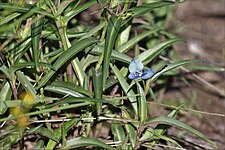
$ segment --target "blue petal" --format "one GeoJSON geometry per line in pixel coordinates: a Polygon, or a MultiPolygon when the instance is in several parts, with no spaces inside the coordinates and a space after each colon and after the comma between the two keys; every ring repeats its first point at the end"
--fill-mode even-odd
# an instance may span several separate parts
{"type": "Polygon", "coordinates": [[[154,74],[154,71],[153,70],[149,68],[150,69],[145,70],[142,75],[141,78],[143,79],[147,79],[151,78],[154,74]]]}
{"type": "Polygon", "coordinates": [[[133,73],[130,73],[128,76],[128,78],[132,80],[135,79],[141,78],[141,76],[137,74],[133,73]]]}
{"type": "Polygon", "coordinates": [[[132,73],[139,72],[143,70],[144,66],[139,60],[135,60],[133,59],[130,64],[128,70],[129,68],[129,72],[132,73]]]}

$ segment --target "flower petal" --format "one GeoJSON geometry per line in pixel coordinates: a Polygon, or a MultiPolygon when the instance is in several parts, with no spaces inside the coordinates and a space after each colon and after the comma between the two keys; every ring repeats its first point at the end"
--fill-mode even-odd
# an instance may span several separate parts
{"type": "Polygon", "coordinates": [[[151,78],[154,74],[154,71],[153,70],[149,68],[150,69],[145,70],[142,75],[141,78],[143,79],[147,79],[151,78]]]}
{"type": "Polygon", "coordinates": [[[128,78],[132,80],[135,79],[141,78],[141,76],[139,74],[131,73],[128,75],[128,78]]]}
{"type": "Polygon", "coordinates": [[[139,72],[143,70],[144,66],[139,60],[137,60],[133,59],[130,64],[128,70],[129,68],[129,72],[132,73],[139,72]]]}

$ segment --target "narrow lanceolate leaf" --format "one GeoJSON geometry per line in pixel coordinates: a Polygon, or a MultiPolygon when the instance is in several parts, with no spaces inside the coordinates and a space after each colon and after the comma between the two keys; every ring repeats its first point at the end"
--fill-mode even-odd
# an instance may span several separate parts
{"type": "Polygon", "coordinates": [[[4,104],[5,101],[11,99],[12,92],[9,82],[8,83],[5,79],[4,81],[1,88],[2,88],[0,92],[0,115],[4,114],[7,109],[7,108],[4,104]]]}
{"type": "Polygon", "coordinates": [[[29,93],[33,96],[32,97],[36,99],[37,98],[36,94],[37,92],[26,76],[20,71],[17,71],[16,74],[18,78],[18,79],[23,86],[27,93],[29,93]]]}
{"type": "Polygon", "coordinates": [[[141,5],[136,7],[134,7],[128,10],[130,12],[131,12],[133,17],[135,17],[143,15],[146,13],[147,13],[156,8],[157,8],[169,5],[175,3],[171,1],[161,1],[159,2],[154,2],[146,4],[141,5]]]}
{"type": "MultiPolygon", "coordinates": [[[[131,62],[132,58],[129,56],[125,54],[119,52],[115,50],[113,50],[111,55],[111,59],[112,59],[123,62],[127,64],[129,64],[131,62]]],[[[90,53],[100,55],[104,52],[103,51],[104,47],[102,46],[96,45],[91,51],[90,53]]]]}
{"type": "Polygon", "coordinates": [[[128,133],[129,140],[131,144],[132,148],[135,148],[136,143],[137,139],[137,135],[136,131],[132,125],[130,124],[125,124],[125,128],[127,133],[128,133]]]}
{"type": "Polygon", "coordinates": [[[106,24],[106,22],[104,21],[99,24],[99,25],[92,29],[84,35],[81,39],[90,37],[97,33],[98,32],[103,29],[103,28],[106,24]]]}
{"type": "Polygon", "coordinates": [[[67,24],[68,21],[79,13],[90,7],[96,3],[98,2],[95,0],[88,0],[90,1],[86,2],[70,11],[66,14],[65,15],[65,21],[67,24]]]}
{"type": "MultiPolygon", "coordinates": [[[[93,74],[94,91],[94,94],[95,98],[100,99],[102,98],[103,86],[102,79],[103,79],[102,75],[102,71],[101,70],[97,70],[93,68],[92,72],[93,74]]],[[[102,104],[100,103],[96,103],[97,116],[98,115],[100,115],[102,110],[102,104]]]]}
{"type": "Polygon", "coordinates": [[[134,59],[136,59],[141,60],[139,61],[143,62],[144,65],[147,64],[158,55],[163,51],[166,50],[167,47],[172,46],[170,45],[176,42],[181,41],[183,40],[181,39],[176,38],[174,39],[170,39],[159,44],[152,48],[145,51],[139,55],[134,59]]]}
{"type": "MultiPolygon", "coordinates": [[[[54,69],[57,70],[64,64],[72,58],[79,52],[85,48],[86,48],[92,45],[93,44],[97,41],[95,38],[85,38],[87,39],[83,39],[76,42],[68,49],[66,49],[68,50],[62,53],[62,54],[56,61],[53,65],[54,69]]],[[[39,88],[45,85],[49,80],[55,73],[57,71],[50,70],[52,71],[50,71],[44,76],[40,82],[38,87],[36,88],[39,88]]]]}
{"type": "Polygon", "coordinates": [[[114,142],[119,141],[120,141],[122,144],[125,138],[125,133],[121,123],[122,122],[114,121],[111,125],[112,134],[114,135],[114,142]]]}
{"type": "Polygon", "coordinates": [[[47,85],[45,88],[45,90],[54,92],[63,94],[67,95],[68,94],[75,97],[83,97],[85,95],[91,97],[92,97],[93,94],[87,90],[82,87],[70,82],[62,81],[54,81],[51,85],[47,85]]]}
{"type": "MultiPolygon", "coordinates": [[[[63,132],[68,132],[79,120],[80,122],[80,119],[73,119],[71,120],[63,123],[65,131],[63,132]]],[[[47,150],[53,150],[57,144],[57,142],[51,139],[50,139],[47,144],[46,149],[47,150]]],[[[62,137],[61,130],[61,128],[58,128],[54,133],[54,134],[58,141],[60,141],[62,137]]]]}
{"type": "Polygon", "coordinates": [[[214,146],[215,146],[215,143],[209,139],[203,134],[197,130],[184,123],[181,122],[173,118],[169,117],[168,117],[158,116],[160,117],[155,117],[148,120],[146,120],[145,125],[147,125],[158,122],[161,123],[167,124],[169,125],[173,125],[184,129],[191,132],[201,138],[209,143],[214,146]]]}
{"type": "Polygon", "coordinates": [[[131,97],[136,94],[134,92],[132,89],[131,90],[129,85],[126,81],[126,80],[122,75],[119,70],[116,66],[110,65],[110,66],[112,69],[114,73],[119,81],[121,86],[122,86],[123,91],[125,92],[127,96],[131,96],[129,97],[129,101],[130,101],[136,115],[138,114],[137,102],[136,97],[131,97]]]}
{"type": "Polygon", "coordinates": [[[36,150],[41,149],[45,149],[44,140],[41,139],[39,140],[35,143],[34,149],[36,150]]]}
{"type": "MultiPolygon", "coordinates": [[[[47,85],[44,89],[44,90],[49,91],[56,93],[70,96],[77,97],[84,97],[84,95],[76,91],[75,91],[72,89],[65,87],[53,85],[47,85]]],[[[65,84],[64,86],[66,86],[65,84]]]]}
{"type": "MultiPolygon", "coordinates": [[[[130,142],[133,149],[134,149],[137,143],[136,143],[137,141],[137,136],[138,138],[137,134],[136,130],[137,131],[133,125],[129,123],[126,123],[125,126],[126,133],[128,134],[129,142],[130,142]]],[[[123,118],[129,119],[131,118],[128,112],[124,110],[123,109],[122,114],[123,118]]]]}
{"type": "MultiPolygon", "coordinates": [[[[25,68],[34,67],[35,65],[35,63],[33,62],[23,62],[21,63],[20,63],[10,66],[9,71],[10,73],[14,73],[14,72],[23,68],[25,68]]],[[[48,68],[50,68],[54,70],[53,66],[50,64],[45,63],[41,62],[39,62],[39,66],[44,66],[48,68]]]]}
{"type": "Polygon", "coordinates": [[[3,65],[1,66],[0,67],[0,71],[10,80],[12,80],[8,67],[4,65],[3,65]]]}
{"type": "MultiPolygon", "coordinates": [[[[154,140],[151,142],[153,145],[157,143],[160,138],[160,136],[162,136],[167,130],[170,126],[171,125],[163,124],[158,124],[154,129],[154,130],[151,128],[150,128],[147,130],[145,132],[141,138],[140,137],[140,141],[143,141],[149,139],[153,139],[153,138],[155,139],[154,137],[156,137],[156,139],[157,140],[154,140]]],[[[168,117],[175,118],[180,109],[183,105],[181,105],[181,106],[171,111],[167,116],[168,117]]]]}
{"type": "Polygon", "coordinates": [[[32,130],[32,128],[28,129],[32,131],[30,132],[28,131],[29,134],[37,133],[49,138],[49,139],[53,140],[57,142],[59,142],[58,138],[47,128],[42,127],[38,128],[34,130],[32,130]]]}
{"type": "Polygon", "coordinates": [[[109,24],[107,30],[107,34],[105,44],[104,54],[103,67],[103,84],[104,86],[107,78],[108,72],[108,71],[111,55],[113,48],[114,45],[118,34],[119,32],[122,20],[120,17],[116,17],[115,15],[112,15],[110,19],[109,24]]]}
{"type": "Polygon", "coordinates": [[[33,5],[23,5],[8,3],[1,3],[0,1],[0,7],[1,9],[12,10],[17,12],[26,13],[33,14],[35,13],[45,15],[49,17],[54,18],[54,16],[50,13],[41,8],[37,7],[36,7],[33,5]]]}
{"type": "Polygon", "coordinates": [[[150,82],[152,83],[154,81],[161,75],[164,73],[165,73],[180,66],[185,65],[191,63],[198,62],[202,62],[202,60],[178,60],[180,61],[175,61],[175,62],[170,64],[166,67],[160,71],[158,72],[152,77],[150,82]]]}
{"type": "Polygon", "coordinates": [[[57,15],[58,14],[59,16],[62,12],[66,12],[67,14],[67,12],[72,10],[73,9],[77,7],[77,6],[80,2],[80,0],[68,0],[66,1],[62,1],[58,7],[57,15]]]}
{"type": "Polygon", "coordinates": [[[108,145],[105,143],[95,138],[79,137],[77,138],[71,139],[66,142],[66,146],[61,148],[64,149],[73,149],[81,147],[91,146],[100,147],[98,148],[110,149],[108,150],[115,149],[109,145],[108,145]]]}
{"type": "Polygon", "coordinates": [[[33,18],[34,23],[33,21],[31,28],[32,44],[33,59],[35,64],[36,68],[37,69],[39,65],[38,64],[39,60],[40,46],[40,40],[42,27],[44,22],[43,23],[43,18],[37,17],[38,18],[33,18]]]}
{"type": "Polygon", "coordinates": [[[131,49],[133,47],[140,41],[146,37],[160,30],[159,28],[151,30],[150,30],[142,33],[135,37],[129,40],[129,41],[122,45],[117,48],[116,50],[120,52],[120,53],[124,53],[131,49]]]}
{"type": "Polygon", "coordinates": [[[147,108],[146,98],[143,90],[139,83],[136,81],[137,86],[138,90],[138,94],[140,95],[138,98],[138,107],[139,117],[142,124],[147,118],[147,112],[148,106],[147,108]]]}
{"type": "Polygon", "coordinates": [[[21,15],[21,13],[14,13],[12,14],[7,16],[1,19],[0,20],[0,25],[2,25],[9,22],[13,19],[21,15]]]}

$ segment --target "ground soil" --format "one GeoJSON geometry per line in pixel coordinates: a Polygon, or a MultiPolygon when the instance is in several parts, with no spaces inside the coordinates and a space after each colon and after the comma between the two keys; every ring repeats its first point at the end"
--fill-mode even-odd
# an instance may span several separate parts
{"type": "MultiPolygon", "coordinates": [[[[211,65],[215,65],[225,67],[225,0],[189,0],[184,3],[177,6],[173,17],[176,21],[171,22],[167,25],[174,33],[186,39],[185,43],[174,45],[181,59],[187,59],[198,58],[207,60],[206,64],[211,65]]],[[[188,124],[202,132],[218,144],[218,149],[225,149],[225,96],[224,98],[225,90],[225,72],[223,71],[214,72],[204,71],[199,71],[195,73],[220,90],[221,94],[209,89],[205,84],[199,84],[190,74],[189,79],[192,79],[189,86],[182,84],[179,80],[173,79],[174,83],[163,93],[162,102],[167,102],[165,101],[172,100],[174,104],[178,101],[184,101],[190,104],[193,100],[193,105],[188,107],[195,110],[203,111],[199,113],[188,111],[180,116],[180,120],[188,124]]],[[[189,142],[187,143],[185,148],[190,149],[210,149],[210,147],[205,143],[194,137],[184,133],[183,139],[189,142]]],[[[171,128],[168,133],[169,134],[175,136],[180,131],[175,128],[171,128]]]]}

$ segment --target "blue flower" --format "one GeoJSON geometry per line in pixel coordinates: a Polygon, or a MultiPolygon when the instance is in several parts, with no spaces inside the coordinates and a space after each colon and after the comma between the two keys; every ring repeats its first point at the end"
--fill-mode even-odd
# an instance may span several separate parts
{"type": "Polygon", "coordinates": [[[133,59],[130,64],[128,68],[130,73],[128,77],[128,78],[133,80],[134,79],[142,78],[143,79],[147,79],[151,78],[154,74],[154,71],[151,69],[150,68],[146,70],[144,70],[144,65],[138,60],[133,59]]]}

